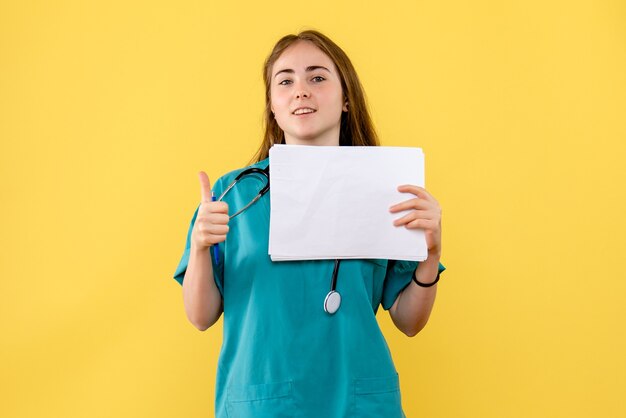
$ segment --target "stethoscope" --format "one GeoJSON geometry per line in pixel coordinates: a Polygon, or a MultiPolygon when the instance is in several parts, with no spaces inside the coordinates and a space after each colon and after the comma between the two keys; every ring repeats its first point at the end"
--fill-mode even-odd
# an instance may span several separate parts
{"type": "MultiPolygon", "coordinates": [[[[230,190],[244,177],[250,175],[259,174],[266,178],[266,184],[250,202],[234,214],[229,216],[229,220],[240,214],[257,201],[270,190],[269,166],[264,169],[254,167],[244,170],[236,176],[232,182],[219,197],[216,201],[221,201],[230,190]]],[[[336,259],[334,265],[331,281],[331,289],[325,297],[323,307],[325,312],[332,314],[336,313],[341,304],[341,296],[336,288],[339,266],[341,260],[336,259]]]]}

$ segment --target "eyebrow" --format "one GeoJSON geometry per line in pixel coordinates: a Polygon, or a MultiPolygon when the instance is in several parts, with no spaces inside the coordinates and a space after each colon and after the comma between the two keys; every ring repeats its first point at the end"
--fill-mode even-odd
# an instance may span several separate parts
{"type": "MultiPolygon", "coordinates": [[[[310,66],[306,67],[305,71],[307,72],[314,71],[318,69],[322,69],[328,71],[326,72],[332,73],[325,67],[317,65],[312,65],[314,66],[310,66]]],[[[290,73],[292,74],[296,72],[292,69],[285,69],[278,71],[274,76],[274,78],[278,76],[281,73],[290,73]]]]}

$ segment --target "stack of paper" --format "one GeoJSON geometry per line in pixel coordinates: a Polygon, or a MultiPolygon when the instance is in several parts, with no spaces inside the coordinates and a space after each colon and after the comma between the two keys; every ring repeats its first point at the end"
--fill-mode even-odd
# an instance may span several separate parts
{"type": "Polygon", "coordinates": [[[398,192],[397,187],[406,183],[424,187],[424,157],[421,149],[400,147],[362,147],[275,145],[270,150],[270,200],[271,204],[269,253],[273,261],[294,260],[368,258],[422,261],[428,258],[424,230],[393,226],[393,221],[402,217],[409,211],[390,213],[389,209],[392,205],[414,198],[414,194],[398,192]]]}

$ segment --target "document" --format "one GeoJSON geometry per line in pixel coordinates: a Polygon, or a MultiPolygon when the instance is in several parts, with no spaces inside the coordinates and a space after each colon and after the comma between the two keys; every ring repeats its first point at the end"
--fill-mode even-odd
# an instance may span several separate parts
{"type": "Polygon", "coordinates": [[[270,170],[270,220],[269,253],[273,261],[325,259],[337,259],[365,258],[422,261],[428,257],[424,230],[393,226],[393,221],[405,215],[408,211],[393,213],[388,211],[392,205],[417,197],[411,193],[400,193],[396,188],[404,183],[424,187],[424,157],[421,148],[397,147],[380,147],[275,145],[269,150],[270,170]]]}

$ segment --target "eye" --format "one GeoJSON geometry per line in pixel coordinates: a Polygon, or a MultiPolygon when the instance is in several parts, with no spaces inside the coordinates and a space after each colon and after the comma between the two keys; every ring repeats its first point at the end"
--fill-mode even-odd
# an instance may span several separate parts
{"type": "Polygon", "coordinates": [[[319,82],[324,81],[325,79],[325,78],[321,76],[312,77],[314,78],[312,79],[317,81],[319,79],[318,83],[319,82]]]}
{"type": "Polygon", "coordinates": [[[285,79],[278,83],[280,85],[286,85],[285,82],[289,82],[290,84],[291,80],[287,79],[285,79]]]}

